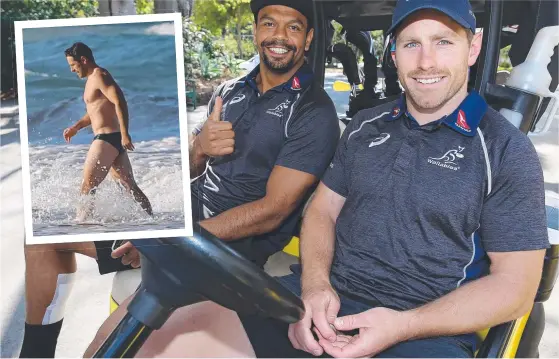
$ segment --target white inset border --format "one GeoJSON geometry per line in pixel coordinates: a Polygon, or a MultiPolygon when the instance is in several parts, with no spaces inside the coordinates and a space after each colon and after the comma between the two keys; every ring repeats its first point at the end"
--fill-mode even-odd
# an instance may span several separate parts
{"type": "Polygon", "coordinates": [[[189,163],[187,118],[184,65],[184,57],[182,29],[182,18],[180,13],[168,13],[166,14],[117,16],[80,18],[21,21],[14,21],[16,55],[20,132],[22,163],[22,169],[25,239],[26,244],[63,243],[108,240],[122,240],[186,236],[193,236],[190,189],[190,174],[189,163]],[[178,91],[179,119],[184,213],[185,229],[135,231],[102,233],[38,236],[33,235],[32,209],[27,116],[23,43],[23,29],[79,26],[160,22],[174,22],[177,83],[178,91]]]}

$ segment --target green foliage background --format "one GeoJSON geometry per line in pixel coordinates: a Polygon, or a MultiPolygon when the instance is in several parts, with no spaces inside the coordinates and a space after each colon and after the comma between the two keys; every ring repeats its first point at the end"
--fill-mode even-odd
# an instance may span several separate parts
{"type": "Polygon", "coordinates": [[[98,5],[97,0],[14,0],[10,1],[0,1],[0,8],[1,30],[1,91],[4,92],[16,87],[16,73],[14,33],[14,21],[71,18],[87,17],[99,15],[97,9],[98,5]]]}

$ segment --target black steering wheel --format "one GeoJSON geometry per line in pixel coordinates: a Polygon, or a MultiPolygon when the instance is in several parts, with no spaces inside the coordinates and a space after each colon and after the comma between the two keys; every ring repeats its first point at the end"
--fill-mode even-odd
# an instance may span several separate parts
{"type": "Polygon", "coordinates": [[[304,316],[304,307],[301,299],[281,285],[280,283],[257,266],[243,257],[196,223],[194,229],[194,236],[188,237],[141,239],[131,241],[140,253],[142,282],[129,305],[125,316],[93,357],[133,357],[152,331],[159,329],[177,308],[203,301],[210,300],[240,313],[253,313],[291,323],[299,321],[304,316]]]}

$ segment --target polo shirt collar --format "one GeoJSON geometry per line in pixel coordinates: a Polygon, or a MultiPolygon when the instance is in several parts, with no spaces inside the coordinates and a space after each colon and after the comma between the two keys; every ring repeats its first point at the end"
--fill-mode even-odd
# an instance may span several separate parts
{"type": "MultiPolygon", "coordinates": [[[[484,99],[476,92],[470,92],[458,107],[457,109],[450,114],[428,124],[425,126],[439,126],[441,123],[462,134],[468,136],[474,136],[481,121],[486,112],[488,106],[484,99]]],[[[390,116],[387,116],[386,120],[391,121],[398,119],[405,114],[409,119],[415,123],[417,123],[411,114],[409,114],[406,107],[405,94],[402,94],[393,108],[390,116]]]]}
{"type": "MultiPolygon", "coordinates": [[[[312,82],[314,76],[311,67],[305,62],[289,80],[282,84],[272,89],[278,91],[287,91],[291,93],[297,93],[307,88],[312,82]]],[[[242,86],[248,85],[256,91],[258,91],[258,87],[256,83],[256,78],[260,71],[260,66],[258,65],[248,74],[244,78],[242,82],[242,86]]]]}

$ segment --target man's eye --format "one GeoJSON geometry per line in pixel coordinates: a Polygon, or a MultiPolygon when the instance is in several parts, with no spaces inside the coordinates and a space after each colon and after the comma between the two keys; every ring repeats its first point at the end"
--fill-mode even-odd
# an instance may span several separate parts
{"type": "Polygon", "coordinates": [[[289,30],[296,31],[300,31],[300,27],[295,25],[293,25],[289,27],[291,29],[289,30]]]}
{"type": "Polygon", "coordinates": [[[265,22],[264,21],[263,26],[267,27],[272,26],[274,25],[270,22],[265,22]]]}
{"type": "Polygon", "coordinates": [[[442,40],[438,43],[442,45],[447,45],[452,44],[450,41],[446,40],[442,40]]]}
{"type": "Polygon", "coordinates": [[[407,44],[406,45],[405,43],[404,48],[412,48],[420,45],[416,42],[412,42],[407,44]]]}

